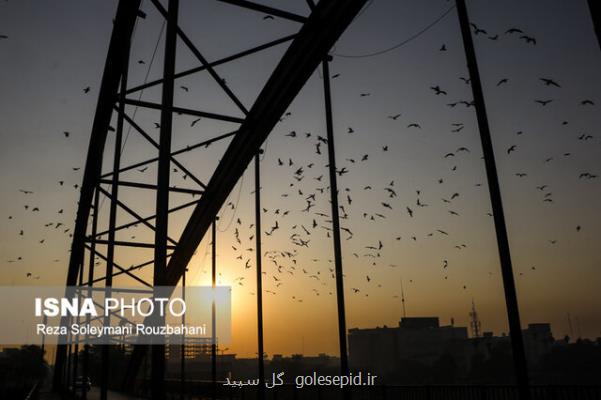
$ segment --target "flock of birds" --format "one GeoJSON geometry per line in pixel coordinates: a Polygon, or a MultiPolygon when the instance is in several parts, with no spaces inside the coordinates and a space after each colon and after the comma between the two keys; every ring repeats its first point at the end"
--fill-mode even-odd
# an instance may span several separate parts
{"type": "MultiPolygon", "coordinates": [[[[315,296],[333,295],[334,264],[332,259],[305,258],[305,252],[314,244],[332,236],[332,220],[329,205],[329,187],[327,169],[327,138],[316,133],[291,130],[284,135],[289,141],[305,141],[314,149],[312,157],[323,161],[319,166],[315,161],[305,162],[298,153],[291,157],[277,157],[274,164],[265,167],[283,169],[289,176],[288,186],[280,194],[281,204],[262,208],[265,229],[262,233],[266,249],[275,236],[287,245],[264,252],[265,278],[269,283],[265,292],[272,295],[281,294],[296,302],[303,302],[308,291],[298,295],[284,290],[288,281],[300,276],[307,280],[306,288],[315,296]],[[300,202],[304,207],[295,207],[300,202]]],[[[346,255],[374,267],[396,268],[395,264],[381,265],[387,251],[394,252],[394,243],[403,241],[416,242],[423,238],[414,233],[402,234],[365,243],[356,243],[353,225],[360,226],[364,223],[378,223],[401,214],[413,220],[420,218],[420,210],[425,208],[444,207],[443,212],[460,219],[462,212],[457,202],[465,195],[450,188],[448,196],[438,199],[428,198],[421,189],[415,189],[412,203],[402,203],[399,199],[399,188],[392,179],[380,188],[373,183],[353,187],[345,186],[345,176],[353,175],[354,169],[367,164],[390,150],[390,145],[382,144],[378,154],[365,153],[345,158],[336,171],[341,183],[339,194],[341,227],[346,255]],[[374,201],[372,208],[359,210],[353,205],[356,192],[368,193],[374,201]]],[[[251,287],[250,294],[254,294],[254,281],[244,274],[255,267],[255,222],[244,222],[242,216],[237,214],[238,201],[230,201],[223,207],[222,214],[234,214],[231,249],[240,272],[229,281],[236,287],[251,287]]],[[[397,286],[395,282],[374,279],[374,269],[366,269],[360,282],[349,282],[352,295],[368,297],[373,291],[388,284],[397,286]]],[[[71,228],[63,219],[63,209],[57,209],[51,221],[44,224],[45,229],[59,231],[71,239],[71,228]]],[[[29,213],[40,213],[43,199],[36,199],[33,190],[19,189],[24,199],[23,210],[29,213]]],[[[537,45],[536,37],[514,27],[506,30],[505,36],[514,36],[528,45],[537,45]]],[[[465,146],[459,146],[454,150],[441,154],[442,158],[449,160],[480,153],[465,146]]],[[[559,91],[563,88],[560,81],[551,77],[543,76],[537,78],[541,85],[559,91]]],[[[554,202],[550,184],[536,185],[544,203],[554,202]]],[[[499,40],[500,34],[491,34],[475,24],[471,24],[476,37],[482,36],[491,41],[499,40]]],[[[425,237],[453,238],[447,229],[436,225],[425,237]]],[[[445,103],[450,109],[459,106],[474,107],[472,99],[458,99],[445,103]]],[[[442,256],[439,267],[444,279],[448,279],[448,270],[453,268],[448,257],[442,256]]],[[[449,96],[449,91],[438,84],[428,87],[435,96],[449,96]]],[[[596,180],[598,176],[595,171],[582,171],[576,177],[581,180],[596,180]]],[[[518,141],[503,150],[506,157],[510,157],[521,149],[518,141]]],[[[532,101],[541,107],[547,107],[555,98],[537,98],[532,101]]],[[[401,112],[385,116],[387,120],[397,124],[403,121],[401,112]]],[[[466,127],[463,122],[451,124],[450,133],[458,134],[466,127]]],[[[423,126],[417,121],[406,121],[407,130],[420,130],[423,126]]],[[[582,134],[574,140],[585,142],[597,140],[592,134],[582,134]]],[[[595,101],[591,99],[579,99],[581,107],[595,107],[595,101]]],[[[510,84],[511,77],[502,77],[496,83],[496,88],[510,84]]],[[[452,246],[459,252],[469,245],[457,240],[452,246]]],[[[38,275],[23,270],[26,279],[40,279],[38,275]]],[[[32,234],[40,244],[44,244],[45,238],[37,232],[32,234]]],[[[23,237],[30,233],[18,227],[15,235],[23,237]]],[[[7,260],[11,263],[23,262],[23,255],[7,260]]],[[[521,170],[514,175],[522,180],[529,174],[521,170]]],[[[346,128],[346,135],[358,134],[351,125],[346,128]]],[[[361,92],[358,97],[366,99],[371,96],[371,92],[361,92]]],[[[180,85],[179,90],[189,94],[191,87],[180,85]]],[[[148,167],[137,168],[135,173],[144,174],[148,167]]],[[[72,136],[69,131],[62,131],[63,138],[68,139],[72,136]]],[[[202,118],[196,118],[189,123],[193,128],[202,118]]],[[[59,179],[57,185],[66,186],[67,179],[59,179]]],[[[445,185],[445,178],[439,178],[435,184],[445,185]]],[[[459,76],[467,86],[471,79],[459,76]]],[[[84,95],[90,93],[92,87],[83,88],[84,95]]],[[[17,216],[10,215],[8,219],[18,223],[17,216]]],[[[565,152],[561,157],[573,157],[572,152],[565,152]]],[[[287,112],[280,121],[292,116],[292,112],[287,112]]],[[[553,162],[552,156],[544,158],[545,163],[553,162]]],[[[583,226],[575,225],[574,230],[579,233],[583,226]]],[[[549,244],[557,244],[557,239],[549,238],[549,244]]],[[[459,288],[467,291],[467,284],[462,283],[459,288]]],[[[438,50],[448,51],[445,43],[438,50]]],[[[154,122],[154,129],[160,128],[160,123],[154,122]]],[[[73,167],[72,172],[80,171],[80,167],[73,167]]],[[[269,14],[264,20],[275,19],[269,14]]],[[[73,183],[73,188],[78,189],[79,183],[73,183]]],[[[175,167],[173,173],[183,173],[175,167]]],[[[138,60],[138,64],[145,64],[145,60],[138,60]]],[[[454,172],[457,168],[454,164],[450,169],[454,172]]],[[[516,136],[522,135],[523,131],[517,131],[516,136]]],[[[7,35],[1,35],[0,39],[7,39],[7,35]]],[[[332,78],[341,77],[338,72],[332,78]]],[[[224,278],[224,273],[220,272],[219,277],[224,278]]],[[[182,179],[189,176],[184,172],[182,179]]],[[[475,183],[477,188],[483,183],[475,183]]]]}
{"type": "MultiPolygon", "coordinates": [[[[288,171],[290,178],[288,189],[280,195],[283,205],[270,209],[263,207],[264,218],[273,221],[262,234],[269,238],[278,231],[287,236],[288,247],[265,251],[264,255],[273,268],[272,272],[263,272],[274,287],[266,293],[275,294],[281,292],[297,302],[303,302],[303,297],[279,290],[286,282],[286,277],[300,276],[307,279],[315,297],[324,294],[333,295],[331,282],[334,277],[333,259],[310,258],[310,263],[301,260],[304,250],[309,248],[313,242],[322,241],[322,235],[331,240],[332,221],[329,210],[319,210],[317,204],[329,204],[329,190],[327,174],[313,161],[303,161],[290,157],[278,157],[274,166],[288,171]],[[291,204],[304,203],[304,207],[295,209],[291,204]],[[300,218],[294,218],[293,214],[300,214],[300,218]],[[325,263],[327,270],[322,269],[325,263]]],[[[341,230],[346,241],[351,241],[355,235],[350,226],[352,218],[356,222],[359,217],[368,221],[382,221],[402,213],[412,219],[417,217],[421,208],[443,206],[449,215],[460,218],[460,211],[455,207],[456,201],[463,194],[454,191],[444,198],[426,200],[421,190],[416,189],[413,204],[399,204],[394,180],[379,189],[367,184],[357,188],[345,187],[339,191],[341,230]],[[353,193],[358,190],[372,193],[371,198],[376,200],[374,209],[357,211],[353,207],[353,193]]],[[[246,224],[238,216],[233,231],[233,250],[236,259],[245,270],[253,268],[254,262],[254,223],[246,224]]],[[[379,266],[388,248],[395,249],[392,242],[403,241],[403,234],[394,237],[361,244],[349,242],[349,256],[359,260],[368,260],[368,265],[374,267],[379,266]]],[[[291,130],[283,135],[290,140],[303,140],[312,144],[315,156],[325,157],[324,147],[328,145],[325,137],[314,133],[291,130]]],[[[373,290],[391,282],[374,282],[373,274],[367,269],[363,276],[363,282],[353,282],[351,293],[368,297],[373,290]]],[[[380,155],[367,153],[347,158],[336,171],[338,178],[354,174],[352,169],[380,155]]],[[[518,28],[509,28],[505,35],[516,35],[527,44],[537,45],[536,38],[528,35],[518,28]]],[[[476,153],[465,146],[460,146],[454,151],[442,155],[445,160],[476,153]]],[[[542,203],[553,203],[553,195],[548,184],[534,186],[542,195],[542,203]]],[[[539,76],[538,80],[542,86],[560,90],[562,86],[557,79],[539,76]]],[[[425,237],[449,237],[449,231],[435,226],[425,237]]],[[[458,100],[446,104],[451,108],[461,105],[473,108],[474,100],[458,100]]],[[[440,263],[443,279],[448,280],[449,258],[443,258],[440,263]]],[[[448,92],[439,85],[434,85],[429,87],[435,96],[448,96],[448,92]]],[[[506,148],[504,152],[509,158],[520,149],[517,142],[506,148]]],[[[597,178],[597,174],[592,172],[580,172],[577,179],[592,180],[597,178]]],[[[450,132],[459,134],[465,127],[464,123],[453,123],[450,132]]],[[[534,103],[544,108],[555,99],[533,99],[534,103]]],[[[595,107],[593,99],[581,99],[577,103],[583,107],[595,107]]],[[[246,277],[243,273],[232,280],[238,285],[244,286],[246,277]]],[[[582,134],[575,139],[582,141],[596,140],[592,134],[582,134]]],[[[474,35],[487,35],[487,31],[473,24],[474,35]]],[[[407,129],[422,129],[420,123],[411,121],[406,125],[407,129]]],[[[510,81],[509,76],[496,81],[496,87],[507,85],[510,81]]],[[[408,234],[405,240],[416,242],[420,238],[415,234],[408,234]]],[[[452,246],[458,250],[468,248],[467,244],[459,242],[452,246]]],[[[401,112],[385,117],[393,121],[400,120],[401,112]]],[[[515,172],[517,178],[527,178],[528,172],[515,172]]],[[[355,128],[348,126],[346,133],[351,136],[356,133],[355,128]]],[[[237,204],[230,202],[225,206],[235,212],[237,204]]],[[[359,98],[371,97],[371,92],[360,92],[359,98]]],[[[389,152],[389,144],[380,147],[382,153],[389,152]]],[[[554,157],[544,157],[544,163],[552,162],[554,157]]],[[[465,77],[458,77],[469,86],[470,80],[465,77]]],[[[562,157],[573,157],[572,152],[564,152],[562,157]]],[[[487,38],[494,41],[500,39],[497,34],[487,38]]],[[[554,246],[557,239],[549,238],[548,243],[554,246]]],[[[583,227],[579,224],[573,227],[579,233],[583,227]]],[[[448,51],[444,43],[438,51],[448,51]]],[[[460,288],[467,291],[467,284],[461,284],[460,288]]],[[[444,184],[444,178],[438,178],[437,183],[444,184]]],[[[536,266],[530,266],[529,271],[537,271],[536,266]]],[[[516,136],[523,135],[524,131],[517,131],[516,136]]],[[[456,171],[457,166],[453,165],[450,171],[456,171]]],[[[475,187],[481,187],[483,183],[475,183],[475,187]]],[[[519,276],[524,276],[524,271],[518,271],[519,276]]],[[[337,73],[331,78],[338,78],[341,74],[337,73]]],[[[327,158],[322,166],[327,168],[327,158]]],[[[568,125],[568,121],[563,121],[562,125],[568,125]]],[[[388,264],[393,268],[398,265],[388,264]]]]}

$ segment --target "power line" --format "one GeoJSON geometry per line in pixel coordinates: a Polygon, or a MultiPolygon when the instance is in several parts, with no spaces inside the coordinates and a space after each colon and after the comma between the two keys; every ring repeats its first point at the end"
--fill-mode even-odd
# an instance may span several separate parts
{"type": "Polygon", "coordinates": [[[220,218],[219,222],[220,220],[218,227],[219,232],[223,232],[228,231],[233,221],[236,216],[238,211],[238,207],[244,182],[244,178],[245,174],[243,174],[240,180],[238,186],[239,184],[238,192],[236,198],[235,205],[233,202],[233,208],[234,212],[233,212],[231,217],[225,228],[221,228],[222,224],[222,220],[220,218]]]}
{"type": "MultiPolygon", "coordinates": [[[[155,45],[153,53],[148,65],[144,80],[144,84],[146,84],[148,80],[151,70],[163,33],[165,26],[165,22],[164,20],[155,45]]],[[[130,133],[132,129],[132,125],[130,124],[126,133],[123,143],[121,147],[121,153],[123,153],[125,149],[130,133]]],[[[139,107],[136,105],[132,114],[132,121],[135,121],[136,115],[139,107]]],[[[102,197],[99,206],[99,210],[102,209],[106,199],[106,197],[102,197]]],[[[131,42],[133,43],[135,36],[137,25],[137,20],[135,25],[134,30],[132,34],[132,38],[131,42]]],[[[138,99],[139,101],[141,99],[144,91],[144,89],[142,89],[139,94],[138,99]]]]}
{"type": "MultiPolygon", "coordinates": [[[[165,27],[166,22],[164,20],[156,42],[144,79],[143,84],[147,83],[157,52],[165,27]]],[[[133,126],[129,125],[128,130],[124,139],[124,143],[123,143],[121,151],[123,152],[127,143],[128,138],[131,131],[132,127],[133,126]]],[[[136,121],[135,120],[136,115],[139,107],[137,105],[134,109],[132,116],[132,120],[136,121]]],[[[144,90],[143,88],[139,93],[138,100],[141,100],[144,90]]]]}
{"type": "Polygon", "coordinates": [[[455,7],[455,5],[453,5],[442,14],[424,28],[419,31],[411,36],[405,39],[399,43],[391,47],[385,49],[370,53],[358,55],[342,54],[337,53],[333,53],[333,55],[343,58],[364,58],[371,57],[383,54],[399,48],[412,41],[416,39],[423,34],[433,27],[438,23],[444,19],[455,7]]]}

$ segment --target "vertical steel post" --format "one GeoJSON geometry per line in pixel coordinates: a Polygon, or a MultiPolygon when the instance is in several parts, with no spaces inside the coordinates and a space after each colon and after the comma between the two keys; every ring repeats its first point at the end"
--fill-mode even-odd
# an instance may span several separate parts
{"type": "MultiPolygon", "coordinates": [[[[45,347],[45,343],[46,335],[44,332],[42,336],[41,351],[41,361],[43,364],[45,357],[44,358],[45,347]]],[[[47,325],[47,317],[44,313],[43,320],[43,324],[46,325],[47,325]]]]}
{"type": "MultiPolygon", "coordinates": [[[[180,398],[182,400],[184,400],[185,396],[185,388],[186,390],[185,381],[186,383],[185,376],[185,347],[186,349],[185,341],[186,337],[184,332],[182,335],[181,351],[180,370],[180,386],[181,384],[180,391],[181,389],[180,398]]],[[[182,279],[182,298],[184,302],[186,301],[185,294],[186,294],[185,290],[186,284],[186,275],[187,267],[183,274],[182,279]]],[[[185,312],[182,315],[182,326],[186,325],[185,312]]]]}
{"type": "Polygon", "coordinates": [[[468,13],[464,0],[456,0],[457,8],[474,99],[488,182],[501,267],[513,354],[516,379],[521,400],[530,399],[528,372],[520,321],[518,302],[514,279],[506,224],[503,210],[502,201],[491,136],[487,116],[486,109],[476,56],[470,29],[468,13]]]}
{"type": "Polygon", "coordinates": [[[334,250],[336,287],[338,319],[340,361],[341,375],[348,375],[348,369],[347,340],[346,333],[346,323],[344,298],[343,275],[340,230],[338,196],[338,189],[337,184],[333,125],[329,69],[328,62],[331,61],[331,56],[327,56],[326,60],[322,61],[323,74],[327,139],[330,186],[332,217],[332,227],[334,250]]]}
{"type": "Polygon", "coordinates": [[[216,279],[216,221],[220,218],[216,217],[212,225],[212,255],[211,274],[213,294],[212,309],[212,329],[211,360],[212,399],[216,399],[217,393],[217,387],[216,383],[217,377],[216,352],[216,313],[214,295],[215,297],[216,279]]]}
{"type": "MultiPolygon", "coordinates": [[[[67,388],[67,391],[70,385],[71,377],[71,373],[72,351],[72,347],[70,343],[67,346],[67,362],[65,368],[65,372],[67,388]]],[[[68,342],[70,342],[72,337],[70,333],[68,335],[68,342]]],[[[72,320],[70,317],[69,322],[70,324],[72,320]]]]}
{"type": "MultiPolygon", "coordinates": [[[[170,109],[173,105],[177,41],[177,31],[179,0],[169,0],[167,17],[163,75],[161,120],[160,128],[158,169],[157,180],[156,209],[154,283],[155,287],[164,285],[166,271],[167,257],[168,217],[171,142],[173,114],[170,109]]],[[[165,345],[153,343],[151,350],[152,355],[151,376],[152,400],[162,400],[165,396],[164,390],[165,358],[165,345]]]]}
{"type": "Polygon", "coordinates": [[[597,38],[600,47],[601,49],[601,3],[597,0],[588,0],[588,3],[592,19],[593,25],[597,38]]]}
{"type": "Polygon", "coordinates": [[[259,377],[258,396],[260,400],[264,399],[265,395],[265,390],[264,383],[265,379],[264,364],[263,318],[262,278],[262,258],[261,235],[261,204],[260,199],[261,195],[260,176],[260,156],[263,152],[260,150],[255,156],[255,230],[256,252],[256,275],[257,297],[257,321],[258,343],[258,373],[259,377]]]}
{"type": "MultiPolygon", "coordinates": [[[[80,334],[79,336],[79,332],[76,337],[75,348],[74,353],[73,374],[73,378],[74,386],[73,393],[76,394],[76,390],[75,383],[77,382],[78,372],[80,367],[79,362],[80,355],[79,348],[80,334]]],[[[77,295],[78,296],[78,300],[80,303],[82,298],[81,293],[81,289],[83,285],[84,263],[82,262],[80,266],[78,281],[78,287],[80,290],[77,295]]],[[[76,318],[76,322],[79,326],[80,322],[80,318],[78,315],[76,318]]]]}
{"type": "MultiPolygon", "coordinates": [[[[90,242],[90,248],[88,268],[88,288],[93,287],[95,259],[95,241],[90,242]]],[[[92,221],[91,237],[95,239],[97,232],[97,228],[99,205],[99,190],[95,188],[92,221]]],[[[88,340],[89,334],[86,333],[86,339],[84,347],[83,364],[83,377],[86,378],[89,376],[89,349],[88,340]]],[[[87,400],[87,391],[83,387],[81,396],[82,400],[87,400]]],[[[90,316],[86,315],[86,325],[90,325],[90,316]]],[[[88,289],[88,297],[92,297],[92,291],[88,289]]]]}
{"type": "MultiPolygon", "coordinates": [[[[108,239],[107,250],[105,290],[105,298],[111,296],[112,292],[115,251],[115,234],[119,188],[119,183],[123,132],[124,126],[125,92],[127,88],[128,65],[129,57],[130,43],[129,40],[122,50],[124,53],[124,67],[122,72],[120,85],[121,91],[119,101],[119,114],[117,118],[117,128],[115,134],[113,170],[111,185],[111,193],[109,215],[108,239]]],[[[108,344],[102,346],[101,389],[101,400],[107,400],[108,394],[108,387],[110,364],[110,358],[109,354],[110,348],[108,344]]],[[[105,311],[104,326],[110,326],[110,314],[105,311]]],[[[97,239],[93,236],[93,240],[97,239]]]]}

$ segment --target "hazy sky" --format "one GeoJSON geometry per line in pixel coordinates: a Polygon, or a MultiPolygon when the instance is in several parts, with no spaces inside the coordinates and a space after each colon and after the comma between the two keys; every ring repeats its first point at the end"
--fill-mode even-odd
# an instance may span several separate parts
{"type": "MultiPolygon", "coordinates": [[[[333,48],[332,74],[341,74],[332,81],[338,167],[350,171],[339,178],[340,201],[349,217],[341,222],[353,235],[342,232],[348,327],[396,326],[400,317],[400,282],[403,278],[408,316],[439,316],[443,324],[467,325],[471,300],[475,299],[484,330],[507,331],[506,317],[492,220],[474,108],[446,104],[472,99],[470,87],[459,78],[468,76],[455,9],[419,37],[385,54],[362,58],[342,56],[368,54],[392,47],[417,34],[451,8],[454,2],[373,0],[333,48]],[[437,85],[448,94],[437,96],[430,87],[437,85]],[[379,242],[384,246],[378,252],[365,248],[379,242]],[[414,122],[422,128],[407,128],[414,122]]],[[[523,322],[552,322],[555,337],[569,333],[566,315],[571,312],[575,335],[601,336],[598,235],[601,225],[597,200],[601,195],[600,179],[579,179],[580,173],[601,174],[600,53],[585,1],[468,1],[471,20],[488,33],[476,35],[475,39],[501,182],[523,322]],[[533,46],[516,34],[504,34],[512,26],[537,39],[533,46]],[[538,78],[553,78],[561,87],[547,86],[538,78]],[[533,100],[554,100],[543,108],[533,100]],[[595,105],[580,105],[587,98],[595,105]]],[[[64,284],[71,237],[63,230],[73,227],[87,146],[117,1],[19,1],[0,3],[0,44],[1,215],[5,222],[0,228],[0,282],[4,285],[64,284]]],[[[329,218],[314,213],[330,214],[327,188],[326,152],[315,154],[316,135],[325,136],[322,78],[317,70],[266,142],[263,163],[263,231],[279,223],[280,229],[263,239],[265,273],[265,309],[265,348],[268,354],[301,352],[337,354],[337,327],[331,240],[326,236],[329,218]],[[308,248],[291,243],[293,233],[310,242],[308,248]],[[312,193],[316,198],[310,212],[303,212],[312,193]],[[303,166],[302,181],[294,180],[295,170],[303,166]],[[282,257],[284,251],[294,252],[294,257],[282,257]]],[[[253,224],[253,172],[250,168],[229,197],[236,210],[224,206],[218,228],[219,283],[233,286],[233,340],[229,350],[250,357],[256,350],[255,284],[253,224]]],[[[300,25],[213,1],[181,1],[180,25],[209,61],[297,32],[300,25]]],[[[286,44],[216,69],[249,108],[286,48],[286,44]]],[[[136,25],[130,68],[131,85],[162,76],[162,39],[152,64],[150,60],[163,23],[148,0],[141,7],[149,16],[136,25]]],[[[199,74],[177,81],[176,105],[236,116],[242,115],[207,74],[199,74]]],[[[194,117],[175,116],[173,150],[234,130],[236,125],[203,119],[191,127],[194,117]]],[[[227,145],[227,140],[177,158],[206,183],[227,145]]],[[[123,166],[156,156],[155,150],[132,129],[124,148],[123,166]]],[[[205,237],[190,265],[189,283],[209,284],[210,247],[205,237]]],[[[121,189],[122,200],[144,217],[153,213],[152,191],[121,189]]],[[[151,251],[117,250],[117,264],[128,266],[152,258],[151,251]]],[[[135,120],[158,139],[159,113],[138,109],[135,120]]],[[[152,242],[153,233],[142,226],[120,232],[117,239],[152,242]]],[[[122,175],[124,180],[152,183],[157,178],[155,166],[122,175]]],[[[305,0],[263,2],[305,15],[309,14],[305,0]]],[[[177,240],[190,212],[181,212],[170,218],[170,236],[177,240]]],[[[178,46],[177,71],[199,65],[183,45],[178,46]]],[[[193,188],[195,184],[178,170],[171,177],[173,184],[193,188]]],[[[160,86],[143,92],[143,100],[160,101],[160,86]]],[[[112,141],[109,134],[104,170],[112,169],[112,141]]],[[[108,200],[101,209],[100,231],[107,226],[108,200]]],[[[187,195],[172,195],[172,206],[191,200],[187,195]]],[[[118,278],[114,285],[132,285],[132,279],[118,278]]],[[[130,217],[120,212],[119,223],[130,222],[130,217]]]]}

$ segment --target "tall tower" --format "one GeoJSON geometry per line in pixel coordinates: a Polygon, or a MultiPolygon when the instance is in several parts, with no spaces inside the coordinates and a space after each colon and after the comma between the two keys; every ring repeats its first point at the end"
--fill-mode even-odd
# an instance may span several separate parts
{"type": "Polygon", "coordinates": [[[474,300],[472,298],[472,308],[470,314],[469,312],[470,320],[470,328],[472,333],[472,337],[476,338],[481,337],[481,323],[478,316],[476,309],[474,300]]]}

